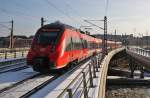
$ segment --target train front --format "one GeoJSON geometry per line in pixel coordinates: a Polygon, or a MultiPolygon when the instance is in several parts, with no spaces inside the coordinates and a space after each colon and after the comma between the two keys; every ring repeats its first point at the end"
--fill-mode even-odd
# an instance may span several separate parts
{"type": "Polygon", "coordinates": [[[59,45],[59,41],[61,36],[61,30],[57,28],[53,28],[43,27],[39,29],[35,35],[34,39],[33,40],[31,48],[28,53],[27,58],[27,62],[29,66],[30,64],[33,68],[33,70],[40,72],[48,72],[51,70],[49,69],[54,69],[56,68],[55,63],[58,57],[59,49],[58,50],[59,45]]]}

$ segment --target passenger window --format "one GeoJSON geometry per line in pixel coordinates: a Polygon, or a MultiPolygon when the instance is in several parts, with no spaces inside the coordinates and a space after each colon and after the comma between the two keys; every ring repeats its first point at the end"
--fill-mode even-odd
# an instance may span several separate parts
{"type": "Polygon", "coordinates": [[[71,38],[69,36],[68,39],[66,41],[66,47],[65,51],[70,51],[71,49],[71,38]]]}

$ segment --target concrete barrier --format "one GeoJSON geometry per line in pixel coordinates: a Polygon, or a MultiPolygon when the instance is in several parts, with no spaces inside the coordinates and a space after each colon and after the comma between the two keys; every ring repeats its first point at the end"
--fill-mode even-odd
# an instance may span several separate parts
{"type": "Polygon", "coordinates": [[[105,56],[100,66],[101,66],[101,70],[100,74],[101,80],[100,78],[99,92],[99,96],[98,94],[99,98],[105,98],[105,94],[106,88],[105,89],[106,85],[107,73],[109,62],[110,64],[110,61],[114,55],[124,50],[126,48],[122,47],[124,48],[119,48],[108,53],[109,54],[105,56]]]}

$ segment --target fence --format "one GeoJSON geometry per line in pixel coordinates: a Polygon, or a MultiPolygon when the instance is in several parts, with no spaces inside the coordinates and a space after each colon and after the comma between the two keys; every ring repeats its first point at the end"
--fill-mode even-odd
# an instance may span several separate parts
{"type": "Polygon", "coordinates": [[[88,95],[90,88],[94,88],[95,86],[93,82],[95,77],[96,78],[97,78],[97,74],[96,74],[99,70],[100,66],[99,66],[101,61],[100,56],[101,55],[96,55],[98,56],[92,57],[92,58],[90,62],[90,63],[87,64],[82,70],[71,82],[63,91],[57,98],[81,98],[81,97],[85,98],[89,98],[89,93],[88,95]]]}
{"type": "Polygon", "coordinates": [[[143,56],[150,57],[150,50],[148,50],[141,48],[127,48],[130,50],[138,54],[143,56]]]}
{"type": "Polygon", "coordinates": [[[14,49],[10,49],[0,50],[0,58],[6,59],[11,58],[24,57],[25,57],[29,49],[27,48],[18,48],[14,49]]]}

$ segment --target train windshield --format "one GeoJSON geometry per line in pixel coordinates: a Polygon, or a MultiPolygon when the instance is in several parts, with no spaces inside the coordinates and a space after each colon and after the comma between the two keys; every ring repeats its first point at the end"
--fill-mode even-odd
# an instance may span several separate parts
{"type": "Polygon", "coordinates": [[[40,32],[36,35],[35,40],[36,42],[40,44],[47,44],[45,45],[51,44],[55,44],[56,41],[58,37],[58,33],[56,32],[40,32]]]}

